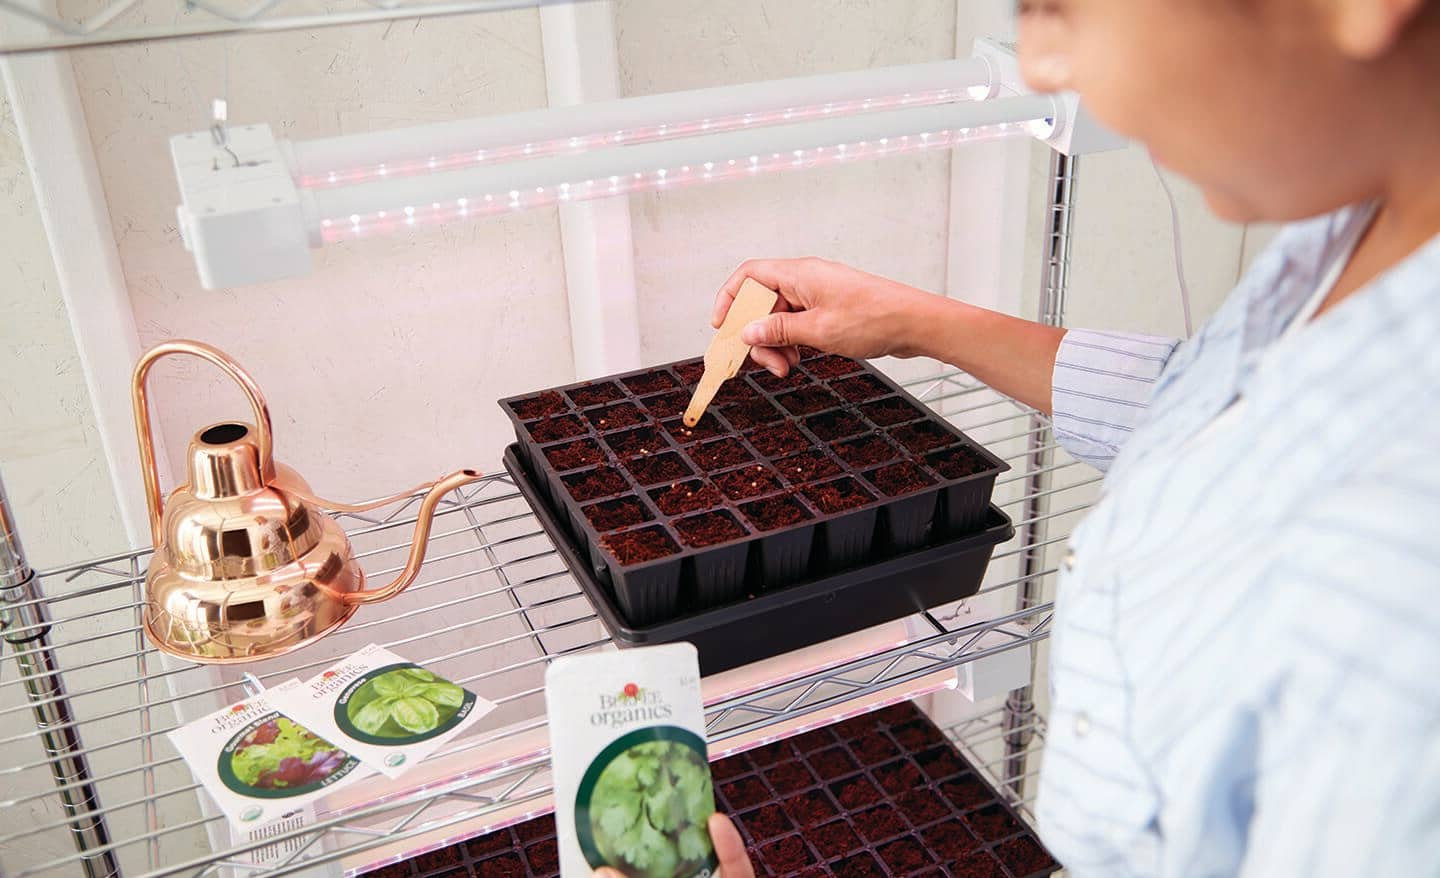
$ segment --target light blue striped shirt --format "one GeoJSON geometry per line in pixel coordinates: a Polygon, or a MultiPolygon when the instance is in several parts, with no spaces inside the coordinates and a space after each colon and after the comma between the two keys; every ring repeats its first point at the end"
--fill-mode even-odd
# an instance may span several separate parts
{"type": "Polygon", "coordinates": [[[1280,336],[1335,258],[1349,224],[1364,220],[1366,211],[1351,209],[1293,226],[1260,258],[1219,313],[1191,341],[1073,330],[1061,344],[1054,373],[1054,427],[1068,451],[1107,471],[1102,499],[1074,532],[1060,578],[1051,656],[1051,721],[1037,807],[1043,838],[1074,876],[1307,876],[1440,876],[1440,237],[1294,335],[1280,336]],[[1246,403],[1210,433],[1204,428],[1242,396],[1246,403]]]}

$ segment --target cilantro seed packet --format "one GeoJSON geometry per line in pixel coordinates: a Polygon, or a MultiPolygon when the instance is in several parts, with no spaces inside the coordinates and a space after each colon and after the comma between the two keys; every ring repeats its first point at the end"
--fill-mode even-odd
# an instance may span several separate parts
{"type": "Polygon", "coordinates": [[[345,747],[368,767],[395,779],[494,709],[496,705],[373,643],[274,699],[276,706],[345,747]]]}
{"type": "Polygon", "coordinates": [[[366,774],[356,758],[288,715],[276,710],[271,697],[299,684],[296,679],[259,695],[226,707],[167,733],[169,738],[194,775],[237,829],[247,832],[284,817],[366,774]]]}
{"type": "Polygon", "coordinates": [[[717,863],[706,825],[715,809],[695,648],[688,642],[556,659],[546,671],[546,691],[562,878],[583,878],[600,866],[609,866],[632,878],[690,878],[715,875],[717,863]]]}

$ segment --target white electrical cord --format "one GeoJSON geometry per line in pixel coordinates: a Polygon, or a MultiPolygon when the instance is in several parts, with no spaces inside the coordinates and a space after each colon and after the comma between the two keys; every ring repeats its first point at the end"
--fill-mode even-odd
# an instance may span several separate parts
{"type": "Polygon", "coordinates": [[[1167,198],[1171,217],[1175,271],[1180,291],[1186,339],[1193,335],[1193,325],[1189,292],[1183,265],[1183,254],[1180,224],[1177,204],[1172,190],[1152,155],[1150,161],[1156,176],[1167,198]]]}

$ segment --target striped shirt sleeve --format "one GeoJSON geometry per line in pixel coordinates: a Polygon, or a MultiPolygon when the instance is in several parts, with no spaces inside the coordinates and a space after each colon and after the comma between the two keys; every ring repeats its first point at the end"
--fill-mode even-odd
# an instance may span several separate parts
{"type": "Polygon", "coordinates": [[[1053,420],[1057,440],[1072,456],[1106,470],[1146,411],[1154,385],[1178,345],[1179,339],[1075,329],[1067,332],[1058,350],[1052,378],[1053,420]]]}

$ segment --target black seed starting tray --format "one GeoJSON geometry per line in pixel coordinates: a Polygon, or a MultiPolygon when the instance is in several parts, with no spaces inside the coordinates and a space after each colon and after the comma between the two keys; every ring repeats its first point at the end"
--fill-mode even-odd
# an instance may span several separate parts
{"type": "Polygon", "coordinates": [[[687,429],[678,417],[704,367],[695,359],[500,401],[515,427],[521,463],[565,532],[582,548],[590,575],[611,590],[627,624],[646,625],[674,618],[681,613],[731,604],[753,590],[778,588],[988,530],[988,505],[996,477],[1009,467],[865,363],[812,351],[785,379],[750,369],[725,384],[699,425],[687,429]]]}
{"type": "MultiPolygon", "coordinates": [[[[719,808],[735,818],[758,875],[781,878],[939,876],[954,878],[1044,878],[1060,868],[1032,831],[930,721],[907,702],[711,763],[719,808]]],[[[554,818],[546,815],[366,873],[369,878],[553,878],[558,875],[554,818]]]]}
{"type": "MultiPolygon", "coordinates": [[[[758,588],[720,606],[683,601],[675,617],[648,624],[632,625],[616,590],[598,579],[587,550],[580,546],[551,509],[512,444],[505,454],[504,464],[613,639],[622,647],[685,641],[696,646],[701,672],[708,675],[806,647],[976,593],[995,546],[1014,537],[1014,528],[1007,516],[992,506],[983,530],[871,563],[794,582],[782,588],[758,588]],[[754,631],[764,631],[766,636],[742,636],[754,631]]],[[[736,575],[744,572],[744,546],[731,548],[736,575]]],[[[693,481],[676,487],[695,492],[716,492],[693,481]]],[[[703,589],[705,580],[696,575],[695,583],[703,589]]]]}

